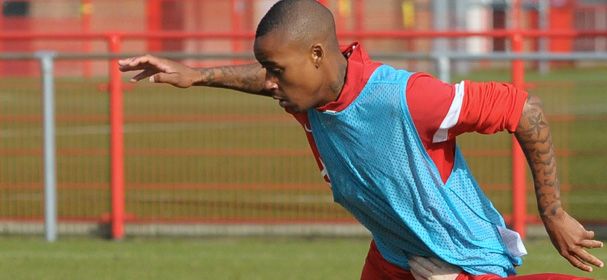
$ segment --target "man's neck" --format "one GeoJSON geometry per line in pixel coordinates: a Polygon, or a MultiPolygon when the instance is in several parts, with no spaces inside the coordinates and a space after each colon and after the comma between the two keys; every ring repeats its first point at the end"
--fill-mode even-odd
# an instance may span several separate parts
{"type": "Polygon", "coordinates": [[[340,56],[337,63],[337,71],[335,79],[331,82],[330,87],[331,92],[332,90],[332,95],[336,98],[332,101],[336,101],[339,97],[341,93],[346,82],[346,77],[348,61],[347,60],[344,56],[340,56]]]}

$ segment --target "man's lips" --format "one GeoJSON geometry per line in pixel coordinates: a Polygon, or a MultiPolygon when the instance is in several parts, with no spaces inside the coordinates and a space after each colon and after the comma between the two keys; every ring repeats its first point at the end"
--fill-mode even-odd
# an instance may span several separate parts
{"type": "Polygon", "coordinates": [[[290,102],[282,98],[277,96],[273,96],[272,98],[276,100],[277,100],[279,105],[284,108],[290,105],[290,102]]]}
{"type": "Polygon", "coordinates": [[[289,102],[285,100],[279,99],[279,102],[278,102],[280,106],[284,108],[288,106],[289,106],[289,102]]]}

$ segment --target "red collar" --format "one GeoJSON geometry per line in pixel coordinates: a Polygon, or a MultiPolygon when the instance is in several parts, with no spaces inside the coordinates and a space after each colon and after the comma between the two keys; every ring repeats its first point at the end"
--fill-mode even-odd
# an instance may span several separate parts
{"type": "Polygon", "coordinates": [[[317,110],[324,111],[341,111],[348,107],[358,96],[366,84],[371,75],[381,64],[377,62],[371,61],[367,53],[357,41],[347,46],[341,48],[343,54],[347,59],[348,63],[347,67],[346,78],[344,85],[337,99],[322,106],[317,108],[317,110]]]}

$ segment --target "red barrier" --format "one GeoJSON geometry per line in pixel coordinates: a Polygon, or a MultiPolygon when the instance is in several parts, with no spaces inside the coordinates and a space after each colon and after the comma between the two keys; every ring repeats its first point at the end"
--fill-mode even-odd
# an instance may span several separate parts
{"type": "MultiPolygon", "coordinates": [[[[112,211],[111,218],[113,239],[121,239],[124,235],[125,204],[124,183],[123,108],[121,74],[117,66],[117,60],[113,58],[110,62],[109,83],[110,98],[111,150],[111,171],[112,211]]],[[[254,34],[247,32],[239,32],[236,25],[233,32],[208,32],[202,33],[180,32],[132,33],[26,33],[9,32],[0,34],[0,41],[20,40],[24,41],[39,40],[102,40],[108,42],[110,52],[117,55],[121,53],[121,45],[124,40],[200,39],[240,40],[253,38],[254,34]]],[[[568,37],[586,37],[607,36],[607,31],[603,30],[583,31],[572,30],[552,31],[526,30],[515,29],[513,30],[499,30],[480,32],[448,31],[380,31],[340,32],[339,37],[344,38],[375,39],[439,38],[492,37],[502,37],[512,39],[513,52],[522,52],[524,38],[547,37],[551,38],[568,37]]],[[[513,211],[512,222],[515,229],[524,236],[525,222],[528,218],[526,213],[525,160],[516,141],[513,141],[512,149],[513,183],[513,211]]],[[[517,87],[524,88],[524,66],[522,61],[516,59],[512,64],[512,81],[517,87]]],[[[361,1],[357,1],[356,10],[362,9],[361,1]]],[[[234,51],[241,49],[235,43],[234,51]]]]}
{"type": "MultiPolygon", "coordinates": [[[[124,122],[123,111],[123,100],[121,74],[118,66],[118,62],[115,58],[110,61],[109,85],[110,91],[110,117],[111,137],[110,146],[111,168],[111,191],[112,195],[111,202],[112,207],[111,212],[111,234],[114,239],[122,239],[124,236],[125,198],[124,181],[124,153],[123,126],[124,122]]],[[[121,38],[117,35],[109,36],[109,48],[110,52],[118,54],[121,48],[121,38]]]]}

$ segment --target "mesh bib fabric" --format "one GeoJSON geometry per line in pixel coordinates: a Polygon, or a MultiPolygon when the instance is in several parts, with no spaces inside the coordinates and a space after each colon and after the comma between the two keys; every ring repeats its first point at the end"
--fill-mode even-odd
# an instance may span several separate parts
{"type": "Polygon", "coordinates": [[[405,269],[409,269],[407,256],[433,256],[460,267],[467,272],[475,275],[492,273],[502,276],[515,273],[513,264],[521,264],[520,258],[509,255],[496,226],[504,226],[504,221],[474,180],[458,148],[456,152],[454,168],[447,182],[443,183],[436,167],[426,152],[417,133],[407,107],[405,95],[406,85],[411,73],[384,65],[376,70],[361,93],[351,105],[341,112],[321,112],[312,108],[308,113],[314,139],[331,181],[334,200],[353,214],[357,220],[370,230],[381,254],[388,261],[405,269]]]}

